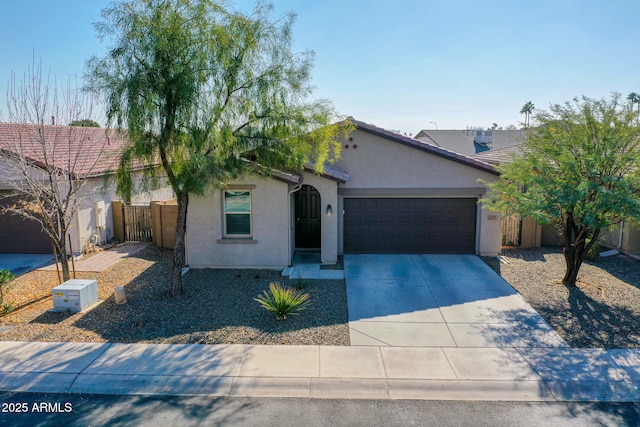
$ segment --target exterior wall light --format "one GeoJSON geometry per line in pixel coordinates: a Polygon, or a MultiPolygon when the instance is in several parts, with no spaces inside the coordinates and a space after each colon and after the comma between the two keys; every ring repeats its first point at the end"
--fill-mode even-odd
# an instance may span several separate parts
{"type": "Polygon", "coordinates": [[[332,206],[329,204],[328,203],[326,210],[327,215],[332,215],[332,206]]]}

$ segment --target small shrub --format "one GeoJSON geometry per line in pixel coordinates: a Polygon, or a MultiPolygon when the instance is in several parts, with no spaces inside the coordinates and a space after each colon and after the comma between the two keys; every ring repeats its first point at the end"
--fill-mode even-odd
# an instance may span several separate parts
{"type": "Polygon", "coordinates": [[[13,311],[13,305],[4,301],[5,293],[11,289],[12,285],[10,283],[16,276],[7,269],[0,269],[0,307],[3,313],[7,313],[13,311]]]}
{"type": "Polygon", "coordinates": [[[265,290],[262,295],[254,298],[263,307],[270,312],[275,314],[278,320],[282,320],[286,319],[288,315],[297,315],[300,311],[305,309],[309,304],[309,294],[303,292],[295,289],[283,286],[276,282],[272,282],[269,286],[269,291],[265,290]]]}

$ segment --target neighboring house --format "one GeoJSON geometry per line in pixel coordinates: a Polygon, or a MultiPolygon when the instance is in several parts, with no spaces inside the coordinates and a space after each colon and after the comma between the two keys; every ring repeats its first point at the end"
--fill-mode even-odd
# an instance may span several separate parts
{"type": "Polygon", "coordinates": [[[486,151],[498,149],[521,144],[525,141],[528,130],[508,130],[496,129],[494,130],[421,130],[415,137],[415,139],[432,144],[457,153],[469,156],[486,151]]]}
{"type": "MultiPolygon", "coordinates": [[[[59,144],[63,149],[52,150],[48,164],[55,164],[57,168],[63,169],[69,162],[74,163],[69,169],[85,180],[79,195],[79,212],[73,220],[69,231],[74,253],[80,253],[92,246],[102,244],[113,237],[114,228],[111,202],[120,199],[116,194],[113,173],[117,168],[125,142],[122,134],[114,130],[107,131],[102,128],[77,128],[66,126],[42,126],[46,140],[59,144]]],[[[52,249],[50,240],[37,221],[26,220],[19,216],[0,213],[0,253],[51,253],[52,249]]],[[[6,152],[13,152],[19,145],[24,150],[23,154],[33,162],[33,176],[37,177],[42,174],[43,157],[34,131],[39,129],[35,126],[13,123],[0,123],[0,149],[6,152]]],[[[0,203],[13,203],[15,199],[2,198],[13,191],[16,185],[21,185],[21,176],[10,168],[7,164],[0,164],[0,203]]],[[[173,197],[173,192],[166,186],[154,191],[137,191],[133,193],[130,202],[135,203],[146,203],[152,200],[165,200],[173,197]]],[[[135,178],[141,183],[142,172],[135,178]]]]}
{"type": "Polygon", "coordinates": [[[322,263],[335,264],[339,254],[356,253],[464,253],[495,256],[500,252],[500,216],[483,208],[478,202],[485,196],[487,189],[479,180],[490,182],[498,179],[498,174],[491,165],[411,138],[402,136],[355,120],[356,128],[343,143],[341,158],[318,175],[310,168],[298,174],[276,173],[270,178],[247,176],[236,180],[223,190],[211,189],[204,196],[191,198],[187,218],[187,263],[194,268],[281,268],[289,266],[295,249],[320,249],[322,263]]]}
{"type": "MultiPolygon", "coordinates": [[[[623,252],[630,254],[636,254],[640,253],[640,225],[637,219],[625,221],[621,226],[614,227],[612,230],[604,230],[600,240],[607,246],[616,248],[623,252]]],[[[542,225],[538,223],[531,218],[523,218],[519,225],[520,240],[519,247],[526,247],[554,246],[562,244],[562,237],[554,227],[550,225],[542,225]]],[[[508,162],[514,157],[521,155],[523,148],[521,144],[494,150],[483,152],[472,156],[472,158],[494,165],[498,165],[502,163],[508,162]]],[[[503,235],[509,233],[508,226],[513,225],[512,218],[503,218],[503,235]]]]}
{"type": "MultiPolygon", "coordinates": [[[[521,248],[528,248],[557,245],[562,243],[561,238],[553,226],[547,225],[542,225],[530,217],[521,218],[517,214],[509,217],[503,217],[502,222],[502,244],[505,246],[517,246],[521,248]]],[[[522,154],[523,144],[514,145],[486,151],[470,156],[475,159],[495,166],[512,161],[510,160],[522,154]]]]}

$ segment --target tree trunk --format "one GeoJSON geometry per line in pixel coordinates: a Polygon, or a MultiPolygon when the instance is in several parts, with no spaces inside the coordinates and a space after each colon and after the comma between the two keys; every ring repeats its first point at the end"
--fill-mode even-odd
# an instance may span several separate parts
{"type": "Polygon", "coordinates": [[[172,296],[177,297],[181,295],[182,289],[182,270],[185,265],[185,247],[186,227],[187,211],[189,198],[188,197],[188,193],[177,193],[178,210],[175,239],[175,245],[173,261],[172,276],[172,296]]]}
{"type": "Polygon", "coordinates": [[[565,286],[570,287],[575,287],[579,270],[584,260],[584,256],[580,257],[574,247],[566,247],[562,250],[565,257],[566,265],[566,272],[562,282],[565,286]]]}
{"type": "Polygon", "coordinates": [[[600,229],[593,230],[589,227],[583,225],[579,230],[571,217],[567,221],[563,233],[563,253],[566,264],[566,271],[562,283],[568,287],[575,287],[579,271],[588,253],[596,243],[600,233],[600,229]],[[591,234],[589,242],[586,240],[591,234]]]}
{"type": "Polygon", "coordinates": [[[60,256],[60,261],[62,272],[62,279],[64,283],[72,278],[70,272],[68,255],[66,249],[66,245],[63,237],[62,242],[55,241],[56,248],[60,256]]]}

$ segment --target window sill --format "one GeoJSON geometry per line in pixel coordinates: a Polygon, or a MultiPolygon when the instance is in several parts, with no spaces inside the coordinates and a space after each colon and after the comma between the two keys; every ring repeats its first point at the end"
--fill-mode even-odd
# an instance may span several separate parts
{"type": "Polygon", "coordinates": [[[256,240],[249,238],[226,238],[222,239],[218,239],[215,243],[222,244],[257,244],[257,240],[256,240]]]}

